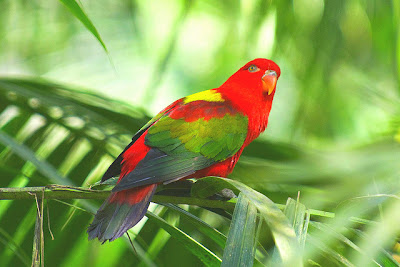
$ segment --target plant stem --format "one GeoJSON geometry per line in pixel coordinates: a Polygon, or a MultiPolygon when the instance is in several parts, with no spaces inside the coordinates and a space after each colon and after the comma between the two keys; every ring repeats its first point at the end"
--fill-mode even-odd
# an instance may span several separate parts
{"type": "MultiPolygon", "coordinates": [[[[47,185],[49,186],[16,188],[0,188],[0,200],[34,199],[36,198],[39,200],[43,198],[46,199],[105,199],[110,195],[111,191],[109,190],[94,190],[86,188],[58,185],[47,185]]],[[[206,208],[218,208],[233,212],[236,203],[232,202],[217,200],[212,200],[200,198],[171,196],[163,195],[154,195],[151,201],[160,204],[164,203],[193,205],[206,208]]],[[[335,213],[310,209],[309,211],[312,216],[324,217],[331,218],[335,217],[335,213]]],[[[358,218],[352,217],[349,219],[360,224],[369,224],[374,222],[358,218]]],[[[281,204],[276,204],[279,209],[283,210],[286,206],[281,204]]]]}
{"type": "MultiPolygon", "coordinates": [[[[36,199],[37,209],[37,213],[35,227],[33,244],[32,257],[32,264],[31,266],[35,267],[44,266],[44,244],[43,223],[43,199],[38,197],[37,198],[38,194],[33,194],[36,199]]],[[[42,191],[42,196],[43,194],[43,189],[42,191]]]]}
{"type": "MultiPolygon", "coordinates": [[[[32,199],[36,197],[41,198],[43,193],[44,199],[104,199],[108,197],[111,191],[107,190],[99,191],[101,190],[93,190],[85,188],[77,187],[53,185],[42,187],[9,188],[0,188],[0,200],[32,199]]],[[[159,203],[184,204],[193,205],[211,208],[221,208],[232,212],[236,203],[217,200],[212,200],[189,197],[179,197],[173,196],[155,195],[152,200],[152,202],[159,203]]]]}

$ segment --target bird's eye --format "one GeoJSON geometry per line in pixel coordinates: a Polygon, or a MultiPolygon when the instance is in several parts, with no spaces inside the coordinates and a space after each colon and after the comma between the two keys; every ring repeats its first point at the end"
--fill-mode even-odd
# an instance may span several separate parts
{"type": "Polygon", "coordinates": [[[250,65],[248,68],[248,71],[251,72],[256,72],[260,70],[257,66],[253,64],[254,65],[250,65]]]}

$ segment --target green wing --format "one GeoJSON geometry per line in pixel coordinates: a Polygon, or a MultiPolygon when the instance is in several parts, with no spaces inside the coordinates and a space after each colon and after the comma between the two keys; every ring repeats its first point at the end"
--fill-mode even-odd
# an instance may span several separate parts
{"type": "Polygon", "coordinates": [[[179,99],[168,106],[160,112],[154,117],[150,120],[132,137],[132,141],[125,148],[109,167],[102,177],[101,182],[103,182],[113,177],[117,177],[120,175],[121,171],[121,167],[123,160],[123,155],[137,140],[147,129],[159,119],[164,116],[164,115],[182,102],[182,99],[179,99]]]}
{"type": "Polygon", "coordinates": [[[192,102],[179,106],[171,111],[166,113],[147,129],[148,131],[145,137],[145,144],[152,148],[141,162],[137,165],[135,169],[124,177],[112,191],[118,191],[134,187],[156,183],[168,183],[188,176],[200,170],[222,161],[234,155],[242,146],[247,136],[248,120],[246,116],[234,110],[228,103],[209,103],[211,108],[207,109],[208,103],[203,102],[199,113],[197,102],[192,102]],[[193,119],[193,115],[188,122],[185,115],[177,116],[177,114],[185,114],[191,109],[201,115],[201,117],[193,119]],[[214,110],[218,110],[214,117],[210,117],[209,112],[214,110]],[[208,114],[208,117],[202,115],[208,114]]]}
{"type": "Polygon", "coordinates": [[[247,128],[248,122],[247,118],[241,114],[238,113],[234,114],[227,114],[223,117],[206,120],[202,118],[192,122],[187,122],[183,119],[173,119],[168,116],[163,117],[154,125],[150,128],[146,137],[145,144],[152,147],[157,148],[168,155],[175,157],[189,157],[202,156],[215,162],[222,161],[234,155],[242,146],[247,135],[247,128]]]}

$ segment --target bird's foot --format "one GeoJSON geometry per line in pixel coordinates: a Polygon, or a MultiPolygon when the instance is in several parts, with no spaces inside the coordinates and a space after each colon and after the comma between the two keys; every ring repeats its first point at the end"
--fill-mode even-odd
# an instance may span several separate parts
{"type": "Polygon", "coordinates": [[[233,198],[237,198],[237,195],[230,189],[226,188],[222,189],[222,190],[211,197],[212,199],[223,200],[229,200],[233,198]]]}

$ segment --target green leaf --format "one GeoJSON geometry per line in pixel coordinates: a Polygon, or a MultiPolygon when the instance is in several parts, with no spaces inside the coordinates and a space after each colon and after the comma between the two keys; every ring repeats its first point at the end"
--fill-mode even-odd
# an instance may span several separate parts
{"type": "MultiPolygon", "coordinates": [[[[71,184],[87,186],[100,178],[102,170],[120,153],[124,145],[128,144],[130,139],[123,135],[135,133],[147,119],[143,112],[124,103],[112,100],[81,90],[72,89],[42,80],[14,79],[1,78],[0,83],[0,150],[2,187],[20,187],[44,185],[55,183],[62,185],[71,184]]],[[[87,242],[86,228],[99,205],[87,200],[75,200],[72,205],[82,206],[91,213],[87,214],[80,212],[69,213],[69,207],[54,201],[49,202],[49,219],[55,240],[50,240],[50,233],[45,229],[45,245],[46,265],[61,266],[60,257],[65,259],[70,255],[74,255],[74,247],[80,247],[79,251],[90,251],[98,255],[95,259],[101,262],[104,258],[108,259],[105,246],[93,247],[93,242],[87,242]]],[[[0,259],[5,261],[6,265],[20,265],[22,261],[18,258],[22,251],[26,255],[32,255],[32,227],[35,222],[36,205],[34,200],[0,201],[0,227],[10,235],[21,248],[17,254],[10,252],[7,245],[0,244],[0,259]],[[32,204],[34,216],[30,216],[32,204]]],[[[111,244],[119,251],[125,251],[131,246],[123,241],[111,244]]],[[[89,265],[95,265],[94,260],[89,259],[89,265]]],[[[139,258],[146,253],[138,254],[139,258]]],[[[138,251],[144,250],[137,246],[138,251]]]]}
{"type": "Polygon", "coordinates": [[[189,212],[186,211],[179,207],[175,205],[169,204],[162,204],[165,206],[178,212],[179,212],[180,215],[182,219],[188,221],[191,225],[218,244],[218,245],[222,247],[225,246],[226,240],[226,236],[219,231],[189,212]]]}
{"type": "Polygon", "coordinates": [[[205,265],[210,266],[220,266],[221,262],[221,259],[197,241],[191,237],[186,233],[174,226],[170,224],[166,221],[153,213],[148,211],[146,215],[148,218],[157,224],[166,231],[177,240],[185,247],[202,261],[205,265]]]}
{"type": "Polygon", "coordinates": [[[224,252],[221,267],[242,266],[244,267],[249,266],[253,266],[254,255],[256,242],[255,237],[257,214],[257,210],[253,203],[248,200],[246,196],[241,193],[240,192],[233,216],[224,252]]]}
{"type": "MultiPolygon", "coordinates": [[[[379,265],[387,267],[399,267],[400,265],[400,263],[394,259],[392,255],[387,251],[381,247],[377,247],[377,248],[379,251],[379,252],[376,258],[376,264],[379,265]]],[[[363,240],[368,240],[368,236],[363,232],[357,229],[352,229],[351,231],[353,232],[359,237],[363,240]]],[[[359,248],[360,251],[362,252],[363,251],[359,248]]]]}
{"type": "Polygon", "coordinates": [[[37,208],[36,203],[34,203],[25,216],[20,222],[16,231],[14,235],[10,238],[12,242],[9,240],[7,244],[8,248],[3,251],[0,255],[0,260],[1,258],[3,266],[8,266],[10,261],[14,255],[18,255],[25,263],[26,259],[21,258],[22,255],[24,255],[24,251],[20,247],[23,242],[26,241],[27,236],[30,236],[28,232],[33,231],[34,222],[35,221],[31,219],[36,216],[37,208]]]}
{"type": "MultiPolygon", "coordinates": [[[[156,233],[150,244],[146,248],[146,256],[151,260],[156,260],[160,258],[159,254],[161,253],[168,242],[172,236],[161,227],[156,233]]],[[[169,213],[167,209],[162,206],[158,206],[156,210],[158,216],[162,216],[164,217],[166,222],[173,226],[177,227],[179,225],[180,219],[175,213],[169,213]],[[163,216],[166,214],[167,216],[163,216]]],[[[147,267],[148,265],[147,261],[142,260],[138,267],[147,267]]]]}
{"type": "Polygon", "coordinates": [[[305,244],[307,235],[308,227],[310,220],[310,213],[302,203],[291,198],[288,198],[284,211],[284,213],[287,217],[291,223],[296,233],[301,248],[304,249],[305,244]]]}
{"type": "Polygon", "coordinates": [[[112,177],[103,182],[100,180],[96,182],[92,185],[91,186],[92,189],[100,190],[104,190],[111,189],[115,186],[119,178],[120,177],[112,177]]]}
{"type": "Polygon", "coordinates": [[[56,169],[47,162],[41,160],[37,158],[35,154],[28,148],[24,145],[16,143],[13,138],[12,138],[5,133],[0,130],[0,141],[3,145],[8,146],[18,155],[25,160],[30,162],[44,175],[53,183],[65,185],[74,185],[73,183],[59,175],[56,169]]]}
{"type": "MultiPolygon", "coordinates": [[[[333,262],[337,263],[335,265],[352,267],[356,266],[353,264],[345,257],[338,252],[333,249],[329,246],[320,241],[318,238],[310,235],[308,238],[309,242],[316,248],[320,251],[324,252],[329,261],[329,262],[333,262]]],[[[320,265],[324,267],[324,264],[320,265]]]]}
{"type": "Polygon", "coordinates": [[[62,3],[63,3],[76,18],[81,21],[82,24],[92,33],[102,46],[107,53],[108,53],[107,49],[97,30],[89,18],[85,13],[78,3],[74,0],[58,0],[62,3]]]}
{"type": "Polygon", "coordinates": [[[215,177],[205,177],[195,183],[193,187],[193,192],[197,193],[197,186],[201,189],[206,187],[205,185],[201,185],[201,183],[205,183],[218,184],[218,187],[222,187],[220,183],[226,183],[226,188],[233,186],[248,198],[251,203],[256,206],[262,217],[266,222],[270,229],[275,242],[276,248],[278,249],[281,260],[281,264],[285,266],[302,266],[302,262],[299,243],[294,230],[287,218],[277,206],[267,197],[247,186],[237,181],[225,178],[215,177]],[[218,182],[215,180],[221,180],[218,182]],[[199,185],[195,184],[200,183],[199,185]]]}
{"type": "MultiPolygon", "coordinates": [[[[12,255],[17,256],[22,263],[26,266],[30,266],[30,259],[26,254],[20,247],[18,243],[14,241],[12,236],[9,235],[6,231],[1,228],[0,229],[0,243],[4,243],[3,244],[6,248],[5,253],[12,255]]],[[[7,262],[3,263],[7,265],[7,262]]],[[[7,258],[4,258],[4,259],[8,260],[7,258]]],[[[2,259],[3,260],[3,256],[2,259]]]]}

